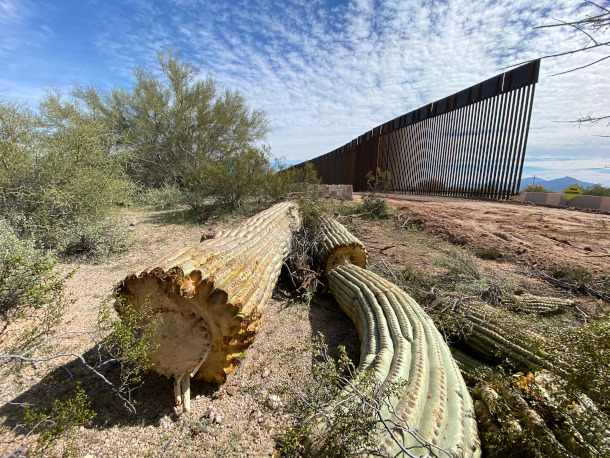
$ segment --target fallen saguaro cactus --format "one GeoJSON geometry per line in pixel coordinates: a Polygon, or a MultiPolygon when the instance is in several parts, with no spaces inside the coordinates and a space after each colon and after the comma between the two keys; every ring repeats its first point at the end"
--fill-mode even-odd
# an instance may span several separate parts
{"type": "Polygon", "coordinates": [[[451,346],[450,348],[451,353],[458,367],[463,375],[478,370],[492,368],[489,365],[451,346]]]}
{"type": "Polygon", "coordinates": [[[535,370],[543,368],[554,372],[562,376],[566,375],[563,362],[558,360],[551,360],[550,356],[544,351],[543,346],[545,340],[544,336],[528,328],[524,325],[519,325],[518,319],[510,312],[498,309],[483,303],[469,304],[460,305],[461,318],[464,323],[465,332],[464,339],[466,344],[483,355],[494,358],[498,357],[510,361],[514,367],[529,370],[535,370]]]}
{"type": "Polygon", "coordinates": [[[221,233],[193,247],[181,249],[154,262],[124,279],[117,288],[118,295],[137,308],[148,304],[163,318],[152,341],[157,347],[149,356],[153,370],[175,380],[176,404],[184,403],[185,411],[189,408],[189,391],[190,377],[223,383],[238,361],[238,356],[251,342],[265,306],[276,284],[283,261],[289,252],[293,232],[299,228],[300,220],[296,207],[293,203],[280,203],[240,224],[237,228],[221,233]]]}
{"type": "Polygon", "coordinates": [[[480,450],[472,402],[464,381],[447,345],[430,318],[412,298],[394,284],[365,269],[367,254],[363,244],[338,222],[326,217],[322,225],[324,236],[319,253],[319,259],[326,272],[330,290],[342,309],[354,322],[360,335],[361,347],[359,370],[372,370],[378,381],[386,385],[403,380],[409,381],[403,394],[390,400],[390,405],[384,407],[380,413],[387,428],[381,439],[383,452],[393,456],[407,450],[413,455],[426,454],[438,447],[456,456],[480,456],[480,450]],[[404,428],[394,428],[397,423],[404,428]]]}
{"type": "Polygon", "coordinates": [[[472,402],[463,379],[448,347],[430,319],[413,299],[395,285],[373,273],[353,265],[342,265],[331,270],[328,275],[330,289],[340,306],[356,324],[361,340],[360,370],[372,369],[379,380],[388,383],[403,379],[409,382],[403,395],[391,401],[392,407],[381,413],[394,437],[387,431],[383,433],[382,444],[383,451],[393,456],[406,450],[415,456],[428,453],[437,447],[457,456],[480,456],[480,451],[472,402]],[[395,428],[394,423],[404,425],[404,429],[395,428]]]}
{"type": "Polygon", "coordinates": [[[521,312],[533,314],[544,314],[556,312],[562,307],[568,307],[574,304],[574,300],[553,297],[539,296],[528,294],[523,294],[519,295],[514,295],[508,300],[504,302],[507,307],[521,312]]]}

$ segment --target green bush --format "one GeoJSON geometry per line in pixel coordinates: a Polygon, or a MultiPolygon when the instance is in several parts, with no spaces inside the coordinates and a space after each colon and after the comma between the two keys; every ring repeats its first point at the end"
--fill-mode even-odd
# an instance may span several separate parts
{"type": "Polygon", "coordinates": [[[287,409],[297,417],[299,421],[295,426],[286,428],[276,439],[278,450],[283,456],[302,456],[306,450],[314,456],[349,457],[364,451],[374,454],[379,454],[379,435],[384,429],[379,419],[381,410],[389,405],[389,399],[396,396],[406,385],[406,381],[394,382],[386,385],[378,381],[373,370],[358,371],[347,354],[344,346],[339,346],[337,359],[331,356],[322,336],[316,337],[306,351],[310,351],[314,359],[311,378],[300,381],[297,387],[289,391],[289,403],[287,409]]]}
{"type": "Polygon", "coordinates": [[[116,317],[109,303],[105,303],[100,307],[98,317],[98,331],[105,339],[101,345],[107,356],[105,364],[109,361],[117,362],[120,366],[119,374],[120,382],[115,384],[114,391],[125,403],[126,407],[135,413],[135,402],[132,398],[132,391],[143,384],[142,376],[145,371],[149,370],[151,363],[148,355],[156,349],[152,340],[161,322],[161,316],[155,313],[148,303],[137,309],[117,296],[115,304],[115,308],[120,317],[116,317]]]}
{"type": "Polygon", "coordinates": [[[553,193],[554,191],[549,190],[540,185],[532,184],[528,184],[526,188],[523,192],[536,192],[549,193],[553,193]]]}
{"type": "Polygon", "coordinates": [[[96,414],[91,408],[90,402],[84,390],[78,381],[71,397],[63,401],[54,399],[50,407],[42,411],[37,410],[26,404],[21,422],[30,435],[32,432],[39,433],[38,443],[42,450],[36,450],[40,452],[63,436],[67,436],[71,435],[76,427],[90,425],[96,414]]]}
{"type": "Polygon", "coordinates": [[[369,171],[366,176],[368,191],[362,195],[363,203],[357,209],[358,213],[362,214],[362,216],[377,219],[383,219],[388,218],[390,214],[390,210],[385,200],[379,194],[391,191],[391,175],[389,171],[382,172],[380,168],[377,168],[376,173],[369,171]]]}
{"type": "Polygon", "coordinates": [[[176,207],[184,203],[185,201],[185,195],[183,190],[178,186],[174,184],[169,184],[167,183],[158,188],[146,188],[139,193],[138,200],[143,204],[152,206],[160,210],[164,210],[176,207]]]}
{"type": "MultiPolygon", "coordinates": [[[[16,235],[9,224],[4,220],[0,218],[0,318],[0,344],[2,340],[2,336],[11,324],[18,320],[35,315],[37,319],[33,325],[22,331],[10,350],[14,352],[37,343],[41,338],[49,334],[53,326],[59,322],[68,303],[64,297],[65,281],[73,274],[62,275],[54,270],[57,260],[52,252],[38,249],[32,241],[22,240],[16,235]]],[[[7,364],[11,360],[4,360],[7,364]]]]}
{"type": "Polygon", "coordinates": [[[219,212],[231,212],[242,208],[248,203],[262,204],[268,200],[265,191],[267,187],[267,175],[270,165],[268,159],[263,151],[253,148],[248,148],[238,154],[228,155],[218,160],[207,160],[200,165],[199,172],[188,180],[188,203],[193,209],[212,204],[219,212]]]}
{"type": "Polygon", "coordinates": [[[583,193],[584,195],[601,196],[606,197],[610,197],[610,187],[604,186],[600,184],[594,184],[594,185],[586,187],[583,193]]]}
{"type": "Polygon", "coordinates": [[[55,246],[61,249],[62,253],[69,256],[76,255],[81,255],[94,261],[103,260],[113,255],[125,252],[133,244],[133,239],[130,233],[121,226],[121,222],[114,218],[108,218],[99,221],[83,220],[74,221],[70,226],[60,228],[53,236],[57,238],[54,242],[55,246]]]}
{"type": "Polygon", "coordinates": [[[116,154],[117,135],[111,131],[97,118],[85,110],[74,100],[64,100],[59,93],[50,92],[46,95],[39,107],[40,115],[36,116],[28,108],[0,100],[0,147],[4,161],[0,171],[0,212],[22,236],[30,236],[40,247],[63,249],[65,235],[73,231],[83,232],[83,228],[92,228],[111,214],[116,207],[128,203],[133,189],[116,154]]]}

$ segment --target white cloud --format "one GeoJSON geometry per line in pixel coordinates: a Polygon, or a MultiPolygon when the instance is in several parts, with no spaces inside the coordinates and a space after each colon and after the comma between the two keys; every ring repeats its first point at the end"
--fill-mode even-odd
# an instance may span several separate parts
{"type": "MultiPolygon", "coordinates": [[[[579,3],[574,0],[514,0],[510,2],[457,0],[360,0],[333,2],[298,0],[280,2],[257,0],[229,2],[205,0],[174,0],[164,3],[147,0],[130,0],[126,2],[100,1],[95,7],[100,27],[87,37],[101,57],[99,65],[108,68],[108,80],[115,75],[121,85],[128,83],[133,65],[154,65],[156,50],[165,45],[172,45],[228,86],[242,90],[252,106],[264,109],[271,119],[273,130],[269,137],[273,152],[291,159],[308,159],[332,150],[381,123],[504,71],[504,67],[541,56],[576,48],[584,44],[583,36],[561,29],[532,29],[536,26],[552,23],[554,18],[572,19],[580,14],[575,8],[579,3]]],[[[608,112],[607,96],[610,92],[609,62],[554,78],[549,75],[582,65],[603,54],[598,50],[542,61],[540,82],[537,86],[527,158],[571,152],[610,159],[610,140],[595,136],[609,131],[604,125],[587,128],[556,122],[575,119],[581,114],[608,112]]],[[[0,5],[14,5],[6,0],[0,0],[0,5]]]]}

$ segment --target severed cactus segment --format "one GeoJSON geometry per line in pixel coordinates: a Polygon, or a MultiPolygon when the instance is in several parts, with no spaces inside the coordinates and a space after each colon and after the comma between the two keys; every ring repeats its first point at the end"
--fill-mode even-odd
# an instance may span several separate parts
{"type": "Polygon", "coordinates": [[[238,356],[251,342],[263,311],[277,281],[283,261],[289,252],[293,232],[299,228],[300,220],[296,207],[293,203],[281,203],[248,219],[232,230],[223,232],[193,247],[182,249],[158,260],[124,279],[117,288],[118,295],[138,308],[148,303],[163,319],[153,339],[158,348],[149,355],[153,370],[176,380],[177,391],[188,389],[188,382],[183,379],[192,376],[208,381],[223,383],[238,361],[238,356]]]}
{"type": "Polygon", "coordinates": [[[392,430],[392,422],[405,425],[410,431],[394,429],[395,440],[386,431],[382,437],[382,451],[393,456],[408,448],[410,453],[416,456],[429,453],[426,442],[457,456],[480,456],[480,451],[472,402],[463,379],[448,347],[430,319],[413,299],[395,285],[373,273],[353,265],[341,265],[331,270],[328,275],[330,289],[340,306],[356,324],[361,340],[361,357],[359,369],[372,369],[379,381],[389,383],[403,379],[409,382],[402,396],[390,401],[391,406],[382,410],[381,415],[392,430]]]}
{"type": "Polygon", "coordinates": [[[489,357],[500,357],[511,362],[514,367],[521,368],[528,370],[547,369],[561,375],[566,375],[565,364],[559,360],[550,358],[550,355],[545,352],[543,346],[545,340],[544,336],[524,327],[519,328],[515,319],[509,312],[481,303],[474,304],[461,304],[460,309],[466,330],[464,341],[473,349],[489,357]]]}
{"type": "Polygon", "coordinates": [[[451,353],[458,367],[463,374],[469,374],[474,371],[480,370],[486,368],[490,368],[492,367],[455,348],[450,346],[451,353]]]}
{"type": "Polygon", "coordinates": [[[513,295],[509,300],[504,301],[504,305],[517,311],[533,314],[544,314],[556,312],[563,307],[568,307],[573,305],[574,301],[569,299],[531,295],[532,294],[524,294],[520,295],[513,295]]]}
{"type": "Polygon", "coordinates": [[[364,245],[341,224],[334,219],[329,217],[321,217],[321,229],[323,233],[323,237],[319,244],[318,258],[326,274],[336,266],[347,264],[352,264],[366,269],[368,254],[364,245]]]}

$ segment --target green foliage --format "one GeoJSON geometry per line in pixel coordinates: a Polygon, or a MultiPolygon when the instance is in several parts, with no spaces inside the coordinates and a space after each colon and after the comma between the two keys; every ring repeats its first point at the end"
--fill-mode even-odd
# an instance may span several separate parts
{"type": "Polygon", "coordinates": [[[99,115],[101,120],[113,131],[122,133],[123,154],[129,155],[128,172],[132,180],[146,187],[158,188],[168,183],[192,190],[206,183],[200,172],[207,170],[207,163],[211,160],[214,167],[224,164],[224,171],[229,166],[228,161],[257,148],[257,143],[263,140],[268,131],[268,120],[263,112],[249,108],[241,92],[222,88],[211,76],[201,77],[200,69],[193,63],[180,58],[179,54],[170,49],[158,52],[158,65],[157,69],[134,68],[135,83],[130,90],[115,89],[109,92],[103,92],[91,87],[76,87],[73,94],[99,115]]]}
{"type": "Polygon", "coordinates": [[[311,378],[300,383],[298,389],[290,393],[290,403],[287,409],[299,419],[298,424],[285,430],[276,438],[278,451],[284,456],[301,456],[305,449],[317,456],[347,457],[363,451],[378,451],[379,445],[378,435],[382,427],[379,418],[380,411],[391,398],[404,388],[406,382],[396,382],[387,387],[377,380],[373,371],[357,371],[342,345],[338,347],[338,355],[335,359],[329,355],[328,347],[324,342],[323,335],[313,340],[308,350],[312,353],[314,360],[311,378]]]}
{"type": "Polygon", "coordinates": [[[120,317],[115,318],[112,308],[109,304],[103,304],[100,308],[98,318],[98,325],[100,334],[107,337],[103,343],[103,347],[110,359],[116,361],[120,366],[120,382],[117,387],[118,395],[131,405],[136,402],[132,400],[132,391],[142,385],[142,374],[151,367],[149,354],[155,351],[156,347],[152,340],[160,323],[161,316],[154,312],[147,301],[143,307],[137,308],[117,297],[115,304],[115,308],[120,317]]]}
{"type": "Polygon", "coordinates": [[[502,254],[495,248],[488,248],[486,249],[479,249],[475,250],[475,254],[478,258],[486,260],[491,260],[493,261],[502,259],[502,254]]]}
{"type": "Polygon", "coordinates": [[[185,197],[184,192],[178,185],[167,183],[158,188],[144,188],[138,195],[138,200],[143,204],[152,206],[159,210],[164,210],[173,208],[185,202],[185,197]]]}
{"type": "Polygon", "coordinates": [[[197,208],[209,203],[220,211],[229,212],[242,208],[246,202],[252,202],[259,203],[268,202],[267,193],[268,176],[270,172],[270,165],[268,159],[263,151],[253,148],[247,148],[237,153],[220,158],[212,159],[202,162],[199,168],[199,172],[188,180],[188,202],[191,207],[197,208]]]}
{"type": "Polygon", "coordinates": [[[57,239],[56,246],[60,247],[62,251],[65,255],[81,255],[95,261],[99,261],[107,258],[113,255],[126,252],[133,242],[133,238],[129,232],[117,226],[117,221],[113,218],[107,218],[105,219],[96,221],[87,219],[74,221],[70,227],[59,230],[54,234],[54,239],[57,239]]]}
{"type": "Polygon", "coordinates": [[[595,196],[610,197],[610,187],[604,186],[600,184],[594,184],[594,185],[586,187],[583,193],[583,195],[590,195],[595,196]]]}
{"type": "Polygon", "coordinates": [[[49,92],[40,103],[40,116],[35,115],[25,107],[0,100],[0,148],[2,152],[2,166],[0,170],[0,212],[22,236],[32,236],[38,245],[61,250],[71,243],[70,234],[78,227],[93,227],[91,223],[95,223],[109,216],[117,205],[125,205],[133,189],[124,172],[122,163],[116,158],[115,151],[117,136],[106,128],[103,123],[72,99],[64,100],[59,92],[49,92]]]}
{"type": "Polygon", "coordinates": [[[594,276],[585,269],[566,266],[560,266],[551,270],[548,274],[541,271],[537,272],[543,279],[554,285],[578,294],[589,295],[602,299],[603,301],[610,302],[610,272],[605,272],[601,275],[594,276]]]}
{"type": "Polygon", "coordinates": [[[543,186],[534,184],[528,184],[526,188],[523,192],[535,192],[548,193],[552,193],[555,192],[544,188],[543,186]]]}
{"type": "Polygon", "coordinates": [[[12,352],[18,351],[36,344],[59,322],[69,302],[64,298],[65,282],[73,273],[63,275],[54,270],[58,259],[50,252],[36,248],[33,242],[20,239],[5,220],[0,219],[0,315],[2,324],[0,326],[0,342],[2,342],[2,336],[10,325],[18,320],[26,318],[35,318],[32,325],[21,331],[13,345],[12,352]]]}
{"type": "Polygon", "coordinates": [[[398,273],[396,283],[402,286],[404,290],[422,306],[434,297],[434,289],[438,284],[438,280],[433,276],[428,274],[424,271],[408,264],[402,271],[398,273]]]}
{"type": "Polygon", "coordinates": [[[21,422],[27,431],[39,433],[38,443],[43,449],[50,445],[62,437],[69,436],[73,433],[75,428],[79,426],[89,426],[96,414],[91,408],[90,402],[84,390],[81,386],[80,382],[77,383],[72,396],[64,401],[54,399],[50,407],[43,411],[38,411],[30,406],[26,405],[21,422]]]}
{"type": "Polygon", "coordinates": [[[363,216],[375,219],[384,219],[389,217],[390,211],[386,202],[379,194],[391,191],[391,173],[388,171],[383,171],[378,167],[375,174],[370,170],[366,176],[368,191],[362,196],[363,202],[356,210],[363,216]]]}

